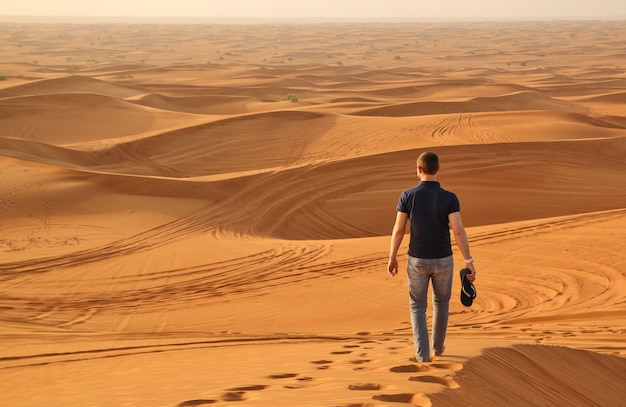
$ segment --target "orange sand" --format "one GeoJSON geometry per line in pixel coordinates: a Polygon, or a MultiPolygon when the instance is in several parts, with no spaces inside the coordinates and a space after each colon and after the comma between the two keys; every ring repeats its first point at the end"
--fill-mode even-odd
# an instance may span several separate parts
{"type": "Polygon", "coordinates": [[[108,25],[0,24],[0,384],[1,406],[343,406],[613,406],[624,405],[626,369],[626,26],[623,21],[622,22],[240,25],[108,25]],[[477,299],[470,309],[453,298],[446,354],[429,364],[414,363],[404,275],[390,279],[384,270],[399,192],[417,183],[414,160],[425,148],[441,154],[441,184],[458,194],[478,270],[477,299]]]}

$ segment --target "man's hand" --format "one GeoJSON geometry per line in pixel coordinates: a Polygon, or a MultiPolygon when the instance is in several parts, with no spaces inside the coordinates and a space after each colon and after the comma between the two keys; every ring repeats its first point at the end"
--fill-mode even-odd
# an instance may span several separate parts
{"type": "Polygon", "coordinates": [[[398,271],[398,263],[396,258],[394,257],[392,258],[390,258],[388,263],[387,270],[389,275],[393,277],[393,276],[397,275],[398,271]]]}
{"type": "Polygon", "coordinates": [[[466,267],[472,272],[469,274],[467,274],[467,279],[472,282],[474,282],[476,278],[476,270],[474,265],[473,262],[466,265],[466,267]]]}

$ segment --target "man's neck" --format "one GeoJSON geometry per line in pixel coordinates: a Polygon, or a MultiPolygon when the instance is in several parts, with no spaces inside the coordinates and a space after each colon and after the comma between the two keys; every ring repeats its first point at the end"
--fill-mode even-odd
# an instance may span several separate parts
{"type": "Polygon", "coordinates": [[[437,181],[437,177],[436,175],[422,174],[421,173],[420,180],[423,181],[437,181]]]}

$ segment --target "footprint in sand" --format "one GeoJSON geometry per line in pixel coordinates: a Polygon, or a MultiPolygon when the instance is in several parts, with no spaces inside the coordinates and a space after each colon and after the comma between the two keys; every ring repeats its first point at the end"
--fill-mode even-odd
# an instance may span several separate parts
{"type": "Polygon", "coordinates": [[[377,369],[375,367],[359,366],[360,367],[356,367],[352,370],[357,371],[373,371],[377,369]]]}
{"type": "Polygon", "coordinates": [[[351,351],[335,351],[330,353],[332,354],[330,355],[340,355],[349,354],[353,352],[351,351]]]}
{"type": "Polygon", "coordinates": [[[320,370],[327,370],[331,367],[328,365],[323,365],[325,366],[321,366],[316,369],[320,370]]]}
{"type": "Polygon", "coordinates": [[[429,399],[423,394],[403,393],[399,394],[379,395],[373,397],[374,401],[375,400],[392,403],[402,403],[409,404],[420,407],[431,407],[432,405],[429,399]]]}
{"type": "Polygon", "coordinates": [[[317,368],[319,370],[326,370],[330,368],[330,364],[334,363],[332,362],[334,361],[326,360],[318,360],[316,361],[312,361],[311,363],[318,365],[322,365],[317,368]]]}
{"type": "Polygon", "coordinates": [[[288,389],[298,389],[302,388],[309,387],[312,385],[307,383],[313,382],[313,378],[311,377],[305,376],[307,377],[300,377],[296,380],[300,383],[296,385],[285,385],[284,387],[288,389]]]}
{"type": "Polygon", "coordinates": [[[374,400],[385,401],[383,402],[405,403],[412,403],[412,400],[415,395],[411,393],[400,393],[402,394],[379,395],[373,397],[374,400]]]}
{"type": "Polygon", "coordinates": [[[242,401],[246,400],[249,397],[246,397],[246,392],[228,392],[222,395],[222,400],[227,402],[242,401]]]}
{"type": "Polygon", "coordinates": [[[285,373],[281,374],[275,374],[267,376],[267,378],[272,379],[280,379],[293,378],[298,376],[298,374],[294,373],[285,373]]]}
{"type": "Polygon", "coordinates": [[[251,386],[245,386],[233,388],[229,389],[229,391],[239,392],[252,391],[257,391],[266,389],[269,386],[263,385],[253,385],[251,386]]]}
{"type": "Polygon", "coordinates": [[[366,364],[371,362],[371,360],[365,359],[360,359],[356,360],[353,360],[348,363],[355,364],[366,364]]]}
{"type": "Polygon", "coordinates": [[[390,372],[397,373],[408,373],[423,372],[427,372],[431,370],[429,366],[427,365],[416,365],[410,364],[412,365],[403,365],[390,368],[390,372]]]}
{"type": "Polygon", "coordinates": [[[277,380],[282,379],[291,379],[296,378],[297,385],[284,385],[285,388],[290,389],[297,389],[301,388],[308,387],[307,383],[312,382],[314,378],[307,376],[297,377],[301,375],[294,373],[284,373],[280,374],[274,374],[266,377],[268,378],[277,380]]]}
{"type": "Polygon", "coordinates": [[[217,400],[205,399],[199,399],[195,400],[191,400],[180,403],[177,407],[192,407],[205,405],[212,404],[217,402],[217,400]]]}
{"type": "Polygon", "coordinates": [[[317,360],[315,361],[311,361],[311,363],[320,365],[323,364],[329,364],[333,363],[333,361],[327,360],[317,360]]]}
{"type": "Polygon", "coordinates": [[[394,386],[389,386],[376,383],[358,383],[356,384],[352,384],[348,386],[348,390],[361,391],[383,390],[387,390],[393,387],[394,386]]]}
{"type": "Polygon", "coordinates": [[[244,386],[232,388],[222,395],[222,400],[230,402],[235,401],[242,401],[248,399],[247,393],[251,391],[258,391],[266,389],[269,386],[261,385],[253,385],[251,386],[244,386]]]}

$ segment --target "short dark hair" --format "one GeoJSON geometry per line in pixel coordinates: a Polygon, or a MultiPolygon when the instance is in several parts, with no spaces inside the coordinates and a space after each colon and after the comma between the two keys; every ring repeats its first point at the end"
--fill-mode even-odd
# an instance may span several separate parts
{"type": "Polygon", "coordinates": [[[418,157],[417,162],[417,166],[422,168],[426,174],[434,175],[438,172],[439,168],[439,160],[437,154],[430,152],[424,152],[418,157]]]}

